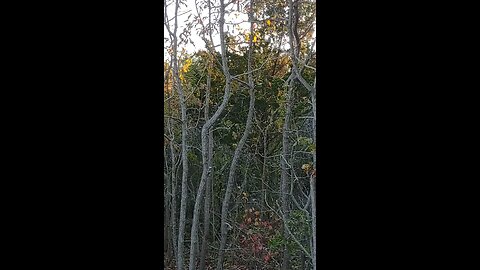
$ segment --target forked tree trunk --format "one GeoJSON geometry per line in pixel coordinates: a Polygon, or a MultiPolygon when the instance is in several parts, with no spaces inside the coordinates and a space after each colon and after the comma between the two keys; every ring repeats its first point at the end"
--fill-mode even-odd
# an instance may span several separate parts
{"type": "Polygon", "coordinates": [[[243,135],[238,144],[233,157],[229,172],[225,194],[224,199],[222,204],[221,225],[221,237],[218,260],[217,270],[223,269],[224,250],[226,246],[227,234],[227,217],[229,210],[229,206],[230,200],[232,193],[235,176],[235,173],[240,156],[242,150],[249,135],[251,131],[255,100],[253,87],[251,87],[249,91],[250,93],[250,101],[249,110],[247,118],[246,125],[243,135]]]}
{"type": "MultiPolygon", "coordinates": [[[[193,218],[191,230],[191,246],[194,247],[198,241],[198,229],[200,209],[205,189],[206,180],[208,172],[207,154],[208,142],[207,136],[209,133],[211,128],[218,119],[220,115],[224,110],[228,102],[230,96],[231,84],[232,79],[229,70],[227,62],[224,26],[225,22],[225,7],[224,0],[221,0],[220,7],[219,27],[221,47],[222,66],[225,79],[225,90],[222,102],[210,119],[208,119],[202,128],[201,132],[202,150],[202,156],[203,168],[201,178],[196,196],[193,214],[193,218]]],[[[195,248],[191,248],[190,251],[189,270],[195,270],[196,260],[196,255],[195,248]]]]}
{"type": "MultiPolygon", "coordinates": [[[[223,270],[223,265],[227,237],[227,221],[226,221],[229,209],[229,204],[232,193],[233,186],[236,168],[242,150],[251,131],[253,121],[254,107],[255,101],[254,84],[252,70],[252,55],[253,51],[252,47],[253,37],[251,36],[249,40],[249,47],[247,63],[248,80],[250,101],[249,104],[249,109],[247,117],[245,130],[235,150],[229,172],[224,199],[222,204],[221,223],[220,227],[221,236],[219,252],[217,266],[217,270],[223,270]]],[[[250,31],[251,35],[253,35],[253,0],[251,0],[250,4],[249,21],[251,22],[250,31]]],[[[224,13],[224,9],[223,0],[221,0],[222,9],[220,13],[224,13]]]]}

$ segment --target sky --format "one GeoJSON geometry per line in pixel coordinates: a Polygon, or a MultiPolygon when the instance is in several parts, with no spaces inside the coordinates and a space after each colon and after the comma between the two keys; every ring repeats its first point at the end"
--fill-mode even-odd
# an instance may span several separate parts
{"type": "MultiPolygon", "coordinates": [[[[191,14],[189,21],[193,21],[194,16],[198,15],[195,6],[195,0],[186,0],[185,2],[188,6],[181,5],[178,10],[178,14],[187,13],[178,17],[178,21],[179,27],[177,31],[177,35],[181,33],[185,27],[187,18],[191,14]]],[[[196,22],[190,33],[190,37],[195,45],[189,43],[181,47],[186,49],[187,53],[192,53],[201,49],[205,49],[205,44],[204,42],[197,33],[196,26],[196,22]]],[[[235,23],[248,20],[248,16],[239,12],[233,12],[225,18],[226,23],[235,23]]],[[[169,19],[173,18],[175,12],[173,3],[167,8],[169,19]]],[[[249,29],[249,22],[244,22],[239,25],[241,29],[240,31],[244,29],[249,29]]],[[[214,44],[218,45],[220,42],[218,33],[213,35],[214,44]]],[[[235,35],[240,33],[235,29],[231,26],[229,26],[229,30],[228,32],[235,35]]],[[[164,24],[164,37],[168,38],[168,32],[164,24]]],[[[204,16],[208,16],[208,12],[206,9],[203,13],[204,16]]],[[[227,24],[224,29],[227,33],[227,24]]],[[[206,23],[209,21],[208,20],[203,22],[206,23]]],[[[219,47],[216,47],[218,51],[219,51],[219,47]]],[[[166,50],[164,54],[166,57],[166,50]]],[[[218,3],[220,1],[214,1],[218,3]]],[[[170,3],[171,0],[167,1],[170,3]]],[[[173,25],[173,19],[172,22],[173,25]]]]}
{"type": "MultiPolygon", "coordinates": [[[[240,12],[232,12],[226,16],[225,20],[226,22],[225,27],[225,31],[236,36],[240,34],[243,36],[243,32],[250,28],[250,24],[248,22],[248,15],[240,12]],[[236,29],[228,23],[238,23],[242,21],[245,21],[239,24],[239,29],[236,29]]],[[[177,14],[181,14],[178,18],[178,24],[177,36],[182,32],[186,25],[188,16],[191,15],[188,21],[193,21],[195,15],[198,15],[195,5],[195,0],[185,0],[186,6],[181,4],[177,14]]],[[[195,45],[189,44],[191,43],[184,44],[179,48],[179,52],[184,48],[189,54],[199,50],[205,50],[205,44],[198,34],[196,29],[197,23],[195,23],[190,33],[190,38],[195,45]]],[[[175,13],[174,6],[175,0],[167,0],[170,4],[167,10],[169,19],[173,18],[175,13]]],[[[214,45],[220,45],[219,35],[217,34],[213,34],[214,45]]],[[[207,17],[204,23],[208,22],[208,10],[205,10],[202,15],[207,17]]],[[[164,24],[164,37],[168,37],[168,33],[164,24]]],[[[219,0],[214,0],[215,5],[219,5],[219,0]]],[[[216,51],[220,51],[220,47],[216,47],[216,51]]],[[[164,51],[165,58],[167,58],[167,52],[164,51]]],[[[315,37],[316,33],[314,32],[313,36],[315,37]]],[[[203,0],[197,0],[198,2],[203,0]]],[[[213,15],[212,17],[212,23],[213,21],[213,15]]]]}

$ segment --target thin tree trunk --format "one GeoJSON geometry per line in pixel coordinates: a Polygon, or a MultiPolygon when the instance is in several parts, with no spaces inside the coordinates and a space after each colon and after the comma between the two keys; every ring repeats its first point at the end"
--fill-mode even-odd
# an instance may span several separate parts
{"type": "Polygon", "coordinates": [[[186,139],[187,141],[187,127],[186,110],[185,99],[182,91],[179,90],[180,100],[181,100],[182,122],[182,172],[182,185],[180,209],[178,241],[177,270],[183,270],[184,258],[183,252],[184,246],[184,238],[186,217],[187,195],[188,192],[187,187],[188,165],[187,150],[186,139]]]}
{"type": "Polygon", "coordinates": [[[263,137],[263,150],[262,171],[261,179],[262,185],[262,199],[260,204],[261,208],[261,217],[264,218],[264,214],[265,202],[267,200],[266,191],[267,166],[268,141],[268,131],[270,127],[273,122],[271,117],[269,117],[269,121],[263,132],[262,131],[263,137]]]}
{"type": "Polygon", "coordinates": [[[226,245],[227,235],[227,226],[226,221],[229,209],[228,210],[228,205],[230,201],[231,196],[233,187],[235,172],[240,155],[243,147],[249,135],[251,130],[254,108],[254,103],[255,101],[253,87],[251,87],[249,93],[250,91],[250,101],[249,112],[247,118],[246,126],[243,135],[238,144],[234,154],[230,168],[225,195],[222,206],[221,223],[221,241],[218,260],[217,270],[223,269],[224,250],[226,245]]]}
{"type": "MultiPolygon", "coordinates": [[[[311,176],[310,181],[310,191],[312,203],[312,236],[313,240],[312,247],[313,245],[312,254],[312,259],[313,269],[316,269],[316,177],[317,173],[314,171],[311,176]]],[[[315,91],[310,92],[312,96],[313,116],[313,140],[315,149],[313,152],[313,166],[314,170],[318,169],[317,168],[316,163],[316,108],[316,95],[315,91]]],[[[316,87],[316,77],[314,83],[314,90],[316,87]]]]}
{"type": "MultiPolygon", "coordinates": [[[[288,196],[289,192],[288,187],[288,167],[287,163],[289,152],[289,136],[290,122],[292,111],[292,100],[294,83],[292,78],[289,83],[287,95],[286,110],[282,135],[282,146],[281,169],[281,183],[280,187],[281,199],[281,206],[284,220],[288,219],[289,212],[288,201],[288,196]]],[[[289,254],[286,244],[284,247],[284,254],[282,264],[282,270],[287,270],[289,265],[289,254]]],[[[284,228],[284,238],[288,240],[289,234],[286,228],[284,228]]]]}
{"type": "Polygon", "coordinates": [[[262,198],[260,201],[261,213],[261,217],[264,218],[264,212],[266,196],[266,188],[265,184],[266,178],[266,173],[267,165],[266,167],[267,155],[267,130],[265,130],[263,134],[263,153],[262,172],[261,178],[262,186],[262,198]]]}
{"type": "Polygon", "coordinates": [[[172,243],[172,238],[173,236],[171,228],[172,224],[171,219],[171,203],[173,199],[171,187],[172,187],[172,184],[170,178],[167,174],[166,175],[165,173],[164,178],[167,183],[167,193],[165,197],[166,198],[165,207],[165,218],[164,220],[166,225],[164,229],[164,243],[166,243],[166,252],[168,260],[170,262],[173,258],[174,253],[172,243]]]}
{"type": "Polygon", "coordinates": [[[312,259],[313,269],[316,269],[316,182],[315,184],[316,179],[315,175],[312,174],[310,178],[310,189],[312,204],[312,238],[313,242],[312,244],[313,248],[311,253],[312,255],[312,259]]]}
{"type": "MultiPolygon", "coordinates": [[[[249,21],[251,21],[248,57],[248,62],[247,66],[249,91],[250,98],[249,109],[244,132],[236,148],[229,171],[229,175],[226,188],[225,195],[222,205],[221,222],[221,236],[218,260],[217,266],[217,270],[223,270],[223,265],[227,236],[227,225],[226,221],[228,212],[228,206],[232,192],[236,167],[244,145],[251,131],[253,121],[254,107],[255,101],[254,84],[252,71],[253,35],[253,0],[251,0],[250,4],[249,21]]],[[[223,8],[223,0],[221,0],[222,6],[223,8]]],[[[223,9],[221,13],[225,13],[223,9]]]]}
{"type": "Polygon", "coordinates": [[[174,141],[170,142],[170,146],[172,166],[171,173],[171,182],[172,186],[171,190],[172,194],[171,207],[171,231],[172,235],[173,253],[173,254],[176,259],[178,255],[177,242],[177,227],[176,229],[177,220],[176,216],[177,210],[177,182],[175,170],[176,170],[175,161],[176,160],[175,155],[175,151],[173,145],[174,141]]]}
{"type": "Polygon", "coordinates": [[[188,167],[187,148],[186,142],[187,140],[187,124],[186,109],[185,98],[182,91],[179,90],[180,100],[181,100],[182,122],[182,171],[182,189],[181,194],[180,213],[179,222],[178,245],[178,253],[177,270],[183,270],[183,263],[184,257],[183,253],[184,245],[184,238],[186,217],[186,213],[187,193],[188,193],[187,186],[188,167]]]}
{"type": "MultiPolygon", "coordinates": [[[[176,219],[177,204],[176,195],[177,184],[176,173],[176,158],[174,146],[174,141],[175,137],[171,127],[171,117],[167,117],[167,131],[168,129],[170,139],[169,144],[171,156],[171,170],[170,193],[171,199],[170,206],[171,204],[170,212],[170,216],[169,220],[171,224],[171,229],[170,233],[171,235],[170,239],[172,247],[172,252],[173,258],[177,259],[177,242],[176,219]]],[[[172,113],[171,106],[171,98],[174,92],[170,92],[168,100],[168,111],[170,115],[172,113]]],[[[167,88],[170,83],[170,76],[171,66],[169,65],[167,72],[166,82],[167,88]]]]}
{"type": "Polygon", "coordinates": [[[170,257],[171,250],[170,233],[169,235],[170,224],[171,224],[169,220],[170,218],[170,204],[169,202],[171,190],[170,183],[168,175],[164,174],[164,178],[163,180],[167,187],[166,188],[166,192],[164,192],[164,245],[164,251],[168,260],[170,257]]]}
{"type": "MultiPolygon", "coordinates": [[[[290,120],[292,112],[292,106],[294,82],[297,77],[297,73],[296,57],[298,53],[300,42],[297,38],[296,28],[298,21],[298,0],[294,4],[294,0],[289,0],[288,23],[289,44],[290,48],[289,50],[292,63],[292,72],[289,79],[286,108],[285,120],[283,130],[281,168],[281,189],[280,187],[282,205],[281,206],[283,214],[284,222],[286,222],[288,218],[288,203],[287,199],[288,191],[288,175],[287,160],[291,160],[287,156],[289,153],[289,138],[290,120]]],[[[284,249],[284,255],[281,269],[285,270],[289,269],[289,253],[285,244],[284,249]]],[[[284,228],[284,237],[287,239],[289,235],[287,228],[284,228]]]]}
{"type": "Polygon", "coordinates": [[[182,85],[180,80],[177,54],[178,42],[177,34],[178,24],[178,16],[179,0],[176,0],[175,5],[174,23],[173,42],[173,76],[177,91],[178,91],[181,110],[181,126],[182,132],[181,141],[182,173],[182,179],[180,209],[177,251],[177,270],[184,270],[184,241],[186,217],[187,195],[188,192],[187,187],[188,168],[187,147],[187,126],[186,103],[185,97],[182,85]]]}
{"type": "MultiPolygon", "coordinates": [[[[191,231],[191,246],[195,245],[198,241],[198,232],[199,216],[201,204],[205,187],[206,180],[208,172],[207,151],[208,144],[207,143],[207,135],[214,124],[227,105],[230,95],[231,83],[232,79],[229,70],[226,55],[226,50],[224,26],[225,22],[225,7],[224,0],[220,0],[220,12],[219,27],[221,47],[222,67],[226,82],[225,86],[225,90],[222,102],[214,114],[204,125],[201,130],[202,152],[203,170],[195,201],[191,231]]],[[[190,248],[190,253],[189,270],[194,270],[196,262],[196,253],[194,248],[190,248]]]]}
{"type": "Polygon", "coordinates": [[[165,159],[164,164],[164,170],[165,170],[163,178],[164,188],[163,192],[164,198],[163,210],[164,220],[163,226],[164,236],[164,248],[165,258],[167,262],[171,257],[169,253],[171,249],[169,240],[171,235],[168,233],[170,228],[169,216],[170,214],[169,207],[170,209],[170,201],[171,187],[168,175],[169,169],[167,159],[168,156],[165,145],[164,143],[164,155],[165,159]]]}
{"type": "MultiPolygon", "coordinates": [[[[211,128],[209,132],[208,143],[208,157],[207,162],[209,171],[208,172],[206,186],[205,204],[204,207],[204,223],[203,221],[204,228],[204,232],[202,242],[202,247],[200,257],[200,265],[199,270],[204,270],[206,262],[205,261],[208,250],[208,246],[207,245],[208,241],[208,237],[210,225],[210,213],[211,195],[211,191],[213,172],[212,164],[213,152],[213,131],[211,128]]],[[[209,118],[210,89],[211,85],[211,75],[209,74],[207,78],[207,88],[205,102],[205,119],[209,118]]]]}

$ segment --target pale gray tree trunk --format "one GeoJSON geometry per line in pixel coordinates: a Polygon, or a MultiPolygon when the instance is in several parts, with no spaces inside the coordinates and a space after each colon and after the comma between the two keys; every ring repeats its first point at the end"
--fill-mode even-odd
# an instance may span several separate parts
{"type": "Polygon", "coordinates": [[[171,237],[170,239],[171,234],[169,233],[171,224],[169,218],[170,220],[170,204],[171,184],[168,175],[164,174],[164,178],[163,181],[166,185],[166,192],[164,192],[164,246],[164,251],[166,254],[166,258],[170,260],[171,254],[171,237]]]}
{"type": "Polygon", "coordinates": [[[261,213],[261,217],[264,218],[264,213],[265,205],[267,198],[266,192],[267,166],[268,143],[268,135],[269,129],[273,122],[272,116],[270,116],[268,120],[268,123],[263,130],[262,130],[260,126],[259,127],[262,134],[263,142],[263,148],[262,169],[261,179],[262,185],[262,198],[260,201],[261,213]]]}
{"type": "MultiPolygon", "coordinates": [[[[299,51],[301,47],[301,41],[298,37],[298,32],[297,25],[299,21],[299,6],[302,0],[289,0],[288,32],[289,36],[290,53],[290,57],[292,61],[292,79],[290,82],[289,92],[293,87],[293,83],[297,78],[302,84],[302,85],[310,91],[312,96],[313,111],[314,115],[313,130],[313,139],[315,144],[315,130],[316,126],[315,119],[316,115],[315,96],[315,87],[313,87],[306,82],[298,68],[299,51]]],[[[312,248],[311,254],[313,269],[316,269],[316,197],[315,176],[311,174],[310,181],[310,194],[312,206],[312,248]]],[[[288,256],[285,256],[283,261],[282,270],[288,269],[288,256]]],[[[314,154],[313,161],[314,165],[313,168],[316,168],[315,152],[314,154]]],[[[283,184],[283,165],[282,166],[282,186],[283,184]]],[[[289,102],[287,102],[287,115],[288,111],[289,102]]],[[[288,98],[291,98],[290,94],[288,98]]],[[[285,151],[285,144],[284,149],[285,151]]]]}
{"type": "Polygon", "coordinates": [[[316,182],[316,178],[317,177],[312,174],[310,178],[310,191],[312,203],[312,248],[312,253],[311,251],[312,257],[312,261],[313,269],[316,269],[316,182]]]}
{"type": "MultiPolygon", "coordinates": [[[[193,247],[198,241],[198,229],[200,209],[206,182],[208,171],[207,153],[208,143],[207,136],[211,128],[215,123],[227,105],[230,95],[231,83],[232,79],[229,70],[226,55],[226,50],[224,26],[225,22],[225,7],[224,0],[221,0],[220,7],[219,29],[220,35],[222,63],[223,72],[225,77],[225,90],[222,102],[212,117],[208,120],[206,122],[202,128],[201,132],[203,168],[201,178],[196,196],[193,214],[193,218],[191,230],[191,246],[193,247]]],[[[190,253],[189,270],[195,270],[196,256],[195,248],[191,248],[190,253]]]]}
{"type": "MultiPolygon", "coordinates": [[[[210,224],[210,212],[211,196],[211,192],[213,172],[212,164],[213,152],[213,129],[209,129],[207,157],[208,170],[206,186],[205,202],[204,207],[204,232],[202,240],[202,245],[200,257],[200,265],[199,270],[205,270],[205,263],[206,256],[208,252],[208,245],[207,247],[210,224]]],[[[207,86],[205,102],[205,119],[209,118],[210,89],[211,85],[211,76],[212,75],[208,74],[207,81],[207,86]]]]}
{"type": "MultiPolygon", "coordinates": [[[[313,269],[316,269],[316,211],[316,177],[317,173],[316,171],[311,175],[310,182],[310,191],[312,203],[312,236],[313,240],[312,245],[312,259],[313,269]]],[[[314,170],[317,170],[316,157],[316,147],[317,149],[316,140],[316,91],[315,93],[316,83],[316,79],[315,77],[313,89],[315,89],[311,93],[312,97],[313,117],[313,141],[315,148],[313,152],[313,166],[314,170]]]]}
{"type": "Polygon", "coordinates": [[[174,145],[174,140],[173,142],[174,136],[171,130],[170,118],[167,121],[167,128],[169,129],[172,140],[169,144],[170,148],[171,156],[171,165],[172,163],[171,170],[171,216],[170,220],[171,224],[172,242],[173,246],[173,254],[176,259],[178,254],[177,245],[177,227],[176,229],[177,220],[176,215],[177,217],[177,185],[176,172],[175,174],[176,168],[176,159],[174,145]]]}
{"type": "MultiPolygon", "coordinates": [[[[181,112],[182,126],[181,124],[182,132],[182,142],[181,146],[182,152],[182,178],[180,211],[179,224],[178,241],[177,270],[183,270],[183,261],[184,256],[183,252],[184,246],[184,237],[186,217],[187,189],[188,166],[187,147],[187,122],[186,109],[185,98],[180,86],[178,88],[180,98],[181,112]]],[[[178,81],[178,86],[180,83],[178,81]]],[[[178,74],[178,68],[177,71],[178,74]]]]}
{"type": "MultiPolygon", "coordinates": [[[[172,39],[172,45],[173,53],[172,57],[174,86],[179,94],[179,100],[181,111],[181,127],[182,131],[181,140],[182,175],[181,197],[180,204],[179,229],[178,230],[177,257],[177,270],[184,270],[184,240],[186,216],[187,192],[188,194],[187,185],[188,169],[187,146],[187,124],[186,105],[186,101],[182,85],[179,77],[178,56],[177,52],[178,44],[177,32],[178,26],[178,16],[179,0],[175,0],[174,27],[173,33],[167,23],[166,26],[172,39]]],[[[166,2],[165,4],[164,2],[165,10],[164,16],[166,16],[167,10],[166,2]]]]}
{"type": "MultiPolygon", "coordinates": [[[[170,170],[168,164],[168,160],[165,160],[165,164],[166,166],[164,174],[164,181],[167,185],[167,191],[164,197],[165,198],[164,207],[164,226],[164,240],[165,238],[164,244],[164,248],[166,243],[167,251],[167,258],[172,259],[174,253],[172,245],[171,221],[171,213],[172,191],[172,183],[168,174],[169,174],[170,170]]],[[[165,82],[163,87],[168,89],[169,79],[168,79],[170,71],[170,66],[166,71],[164,78],[165,82]]],[[[164,156],[167,157],[167,151],[164,143],[164,156]]],[[[167,126],[168,128],[170,118],[171,117],[167,117],[167,126]]],[[[170,146],[171,142],[171,137],[167,139],[170,146]]],[[[170,93],[168,96],[168,104],[170,104],[170,93]]],[[[172,168],[174,167],[174,163],[172,163],[172,168]]],[[[167,107],[170,108],[170,106],[167,107]]]]}
{"type": "Polygon", "coordinates": [[[177,210],[177,182],[175,172],[175,154],[173,145],[173,141],[170,146],[170,151],[172,152],[172,156],[171,158],[172,162],[171,177],[171,182],[172,186],[171,190],[172,194],[171,209],[171,231],[172,235],[173,253],[174,257],[176,258],[178,250],[177,249],[177,230],[176,225],[177,220],[176,216],[177,210]]]}
{"type": "Polygon", "coordinates": [[[261,179],[262,185],[262,198],[260,201],[261,213],[263,219],[264,213],[265,204],[266,196],[266,188],[265,184],[266,180],[267,166],[266,161],[267,163],[267,140],[268,128],[264,131],[263,136],[263,152],[262,171],[261,179]]]}
{"type": "MultiPolygon", "coordinates": [[[[176,196],[177,192],[176,165],[176,156],[174,146],[175,137],[171,125],[171,120],[170,114],[167,118],[167,128],[169,135],[169,147],[171,155],[170,184],[170,194],[171,198],[170,205],[170,215],[169,222],[171,223],[170,232],[171,236],[170,239],[172,246],[172,254],[176,261],[177,255],[177,238],[176,223],[177,203],[176,196]]],[[[171,104],[171,100],[173,96],[174,92],[172,91],[168,98],[168,112],[172,115],[171,104]]],[[[170,83],[170,76],[171,66],[170,64],[167,70],[166,82],[167,88],[170,83]]]]}
{"type": "MultiPolygon", "coordinates": [[[[287,162],[289,153],[290,144],[289,139],[290,125],[292,110],[292,103],[294,82],[292,78],[289,83],[288,88],[286,106],[286,110],[282,134],[282,152],[280,166],[281,164],[281,183],[280,187],[281,199],[281,207],[283,215],[284,223],[287,220],[289,215],[288,198],[289,191],[288,186],[288,181],[289,177],[288,174],[288,166],[287,162]]],[[[289,254],[286,244],[284,247],[284,254],[282,264],[282,270],[287,270],[289,265],[289,254]]],[[[288,240],[289,233],[285,227],[284,230],[284,238],[288,240]]]]}
{"type": "MultiPolygon", "coordinates": [[[[281,210],[282,208],[284,222],[286,223],[289,215],[288,198],[288,167],[287,160],[291,160],[288,157],[290,145],[289,139],[290,125],[292,110],[292,104],[294,83],[296,76],[295,67],[296,69],[296,59],[297,51],[296,47],[298,40],[295,39],[294,34],[294,29],[296,26],[295,9],[293,0],[289,0],[288,24],[289,44],[290,48],[289,50],[292,63],[292,71],[288,81],[288,90],[286,98],[286,110],[282,135],[282,152],[280,164],[281,166],[281,183],[280,187],[281,199],[281,210]]],[[[286,245],[284,245],[284,254],[281,269],[285,270],[289,269],[289,264],[290,256],[286,245]]],[[[284,235],[285,239],[289,239],[289,234],[287,228],[284,228],[284,235]]]]}
{"type": "MultiPolygon", "coordinates": [[[[186,109],[185,98],[180,85],[178,88],[180,99],[181,110],[182,118],[181,116],[182,122],[181,126],[182,130],[182,142],[181,146],[182,152],[182,178],[181,193],[180,212],[179,223],[178,242],[177,246],[178,251],[177,258],[177,270],[183,270],[184,256],[183,252],[184,246],[185,223],[186,221],[186,214],[187,192],[188,194],[187,186],[188,168],[187,145],[187,122],[186,109]]],[[[177,83],[180,84],[180,82],[177,83]]]]}
{"type": "MultiPolygon", "coordinates": [[[[221,229],[220,227],[221,236],[217,266],[217,270],[223,270],[223,265],[227,236],[227,217],[229,209],[228,208],[229,205],[233,187],[236,168],[242,150],[251,131],[253,120],[255,99],[253,75],[252,73],[253,33],[253,0],[251,0],[250,5],[249,20],[251,23],[250,31],[251,35],[249,40],[248,63],[247,65],[249,93],[250,98],[248,116],[247,114],[246,126],[243,134],[235,150],[231,164],[228,177],[224,199],[222,204],[221,223],[221,229]]],[[[223,0],[222,1],[222,7],[223,5],[223,0]]]]}
{"type": "Polygon", "coordinates": [[[253,115],[254,111],[254,104],[255,100],[253,87],[251,87],[249,91],[250,93],[250,102],[246,125],[243,135],[238,144],[234,154],[230,168],[224,199],[222,204],[221,225],[221,242],[219,252],[217,270],[223,269],[224,250],[226,245],[227,235],[227,226],[226,222],[229,209],[228,207],[232,193],[236,168],[239,159],[244,145],[251,131],[253,115]]]}

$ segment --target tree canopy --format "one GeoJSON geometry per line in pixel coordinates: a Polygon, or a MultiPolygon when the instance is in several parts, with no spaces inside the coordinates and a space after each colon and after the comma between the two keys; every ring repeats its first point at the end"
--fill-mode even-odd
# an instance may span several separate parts
{"type": "Polygon", "coordinates": [[[172,0],[164,1],[165,15],[164,111],[165,141],[164,147],[165,241],[166,267],[172,269],[190,269],[310,269],[316,266],[316,227],[316,162],[315,158],[316,100],[315,1],[307,0],[288,1],[268,0],[196,0],[191,2],[172,0]],[[196,49],[192,51],[185,49],[193,42],[196,49]]]}

